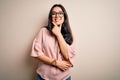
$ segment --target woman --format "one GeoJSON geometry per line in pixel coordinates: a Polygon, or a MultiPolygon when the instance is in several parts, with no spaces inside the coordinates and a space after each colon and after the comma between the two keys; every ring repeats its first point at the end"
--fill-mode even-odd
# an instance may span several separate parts
{"type": "Polygon", "coordinates": [[[48,26],[46,27],[42,27],[40,31],[36,37],[33,42],[32,51],[32,52],[31,56],[34,57],[38,58],[40,61],[39,65],[36,71],[38,75],[37,76],[37,80],[71,80],[71,73],[70,71],[73,66],[73,62],[75,55],[74,42],[74,38],[71,31],[69,23],[67,14],[65,8],[60,4],[54,4],[49,13],[48,22],[48,26]]]}

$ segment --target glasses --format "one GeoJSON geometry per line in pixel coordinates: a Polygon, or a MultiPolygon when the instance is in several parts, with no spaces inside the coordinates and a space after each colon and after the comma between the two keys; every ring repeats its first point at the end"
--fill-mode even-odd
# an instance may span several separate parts
{"type": "Polygon", "coordinates": [[[64,12],[60,11],[61,12],[57,12],[53,11],[52,13],[52,17],[56,17],[58,14],[59,17],[63,17],[64,12]]]}

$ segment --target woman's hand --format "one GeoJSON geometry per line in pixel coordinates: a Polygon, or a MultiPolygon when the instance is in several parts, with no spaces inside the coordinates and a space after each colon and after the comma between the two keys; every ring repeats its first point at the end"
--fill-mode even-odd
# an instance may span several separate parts
{"type": "Polygon", "coordinates": [[[57,67],[63,71],[64,71],[70,68],[71,67],[73,66],[68,62],[70,61],[57,61],[56,64],[57,67]]]}
{"type": "Polygon", "coordinates": [[[52,30],[53,34],[57,36],[61,35],[61,25],[57,25],[56,23],[52,22],[54,26],[52,30]]]}

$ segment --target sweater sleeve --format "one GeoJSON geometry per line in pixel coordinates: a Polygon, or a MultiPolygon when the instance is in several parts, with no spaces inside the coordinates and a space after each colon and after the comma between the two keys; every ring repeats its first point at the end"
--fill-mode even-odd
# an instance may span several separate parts
{"type": "Polygon", "coordinates": [[[75,45],[75,39],[73,37],[73,43],[71,45],[67,44],[68,54],[70,63],[73,65],[74,64],[75,54],[76,56],[75,45]]]}
{"type": "Polygon", "coordinates": [[[33,42],[32,47],[31,56],[33,57],[37,57],[41,55],[43,55],[44,52],[42,51],[44,50],[43,47],[43,29],[41,29],[37,36],[35,38],[33,42]]]}

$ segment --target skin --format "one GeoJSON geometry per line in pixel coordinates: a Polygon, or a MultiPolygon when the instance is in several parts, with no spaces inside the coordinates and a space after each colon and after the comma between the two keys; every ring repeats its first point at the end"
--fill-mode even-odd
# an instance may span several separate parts
{"type": "MultiPolygon", "coordinates": [[[[60,25],[60,28],[63,23],[64,21],[64,17],[65,16],[61,17],[58,15],[56,15],[56,16],[52,18],[53,24],[56,25],[60,25]]],[[[52,11],[55,12],[63,12],[61,8],[59,7],[54,7],[52,11]]]]}
{"type": "MultiPolygon", "coordinates": [[[[67,45],[61,33],[61,27],[64,21],[64,17],[65,16],[61,17],[58,15],[56,15],[56,16],[52,18],[52,22],[53,20],[52,24],[53,22],[54,26],[52,30],[53,34],[57,37],[59,44],[60,48],[65,59],[68,60],[68,56],[67,45]]],[[[56,7],[52,9],[54,10],[52,11],[57,12],[62,12],[62,9],[60,7],[56,7]]]]}
{"type": "MultiPolygon", "coordinates": [[[[46,63],[51,65],[55,66],[61,70],[64,71],[70,68],[71,66],[72,68],[72,64],[70,63],[67,49],[67,44],[64,39],[61,33],[61,27],[64,21],[64,16],[60,17],[57,13],[57,15],[54,16],[56,17],[52,17],[52,22],[54,25],[53,29],[52,30],[53,33],[56,37],[58,41],[61,51],[62,55],[63,55],[64,59],[63,61],[58,61],[57,59],[56,63],[52,63],[52,65],[51,62],[55,59],[52,58],[47,57],[49,56],[42,55],[38,57],[38,59],[46,63]]],[[[53,10],[55,12],[59,12],[63,10],[59,7],[54,7],[53,10]]]]}

